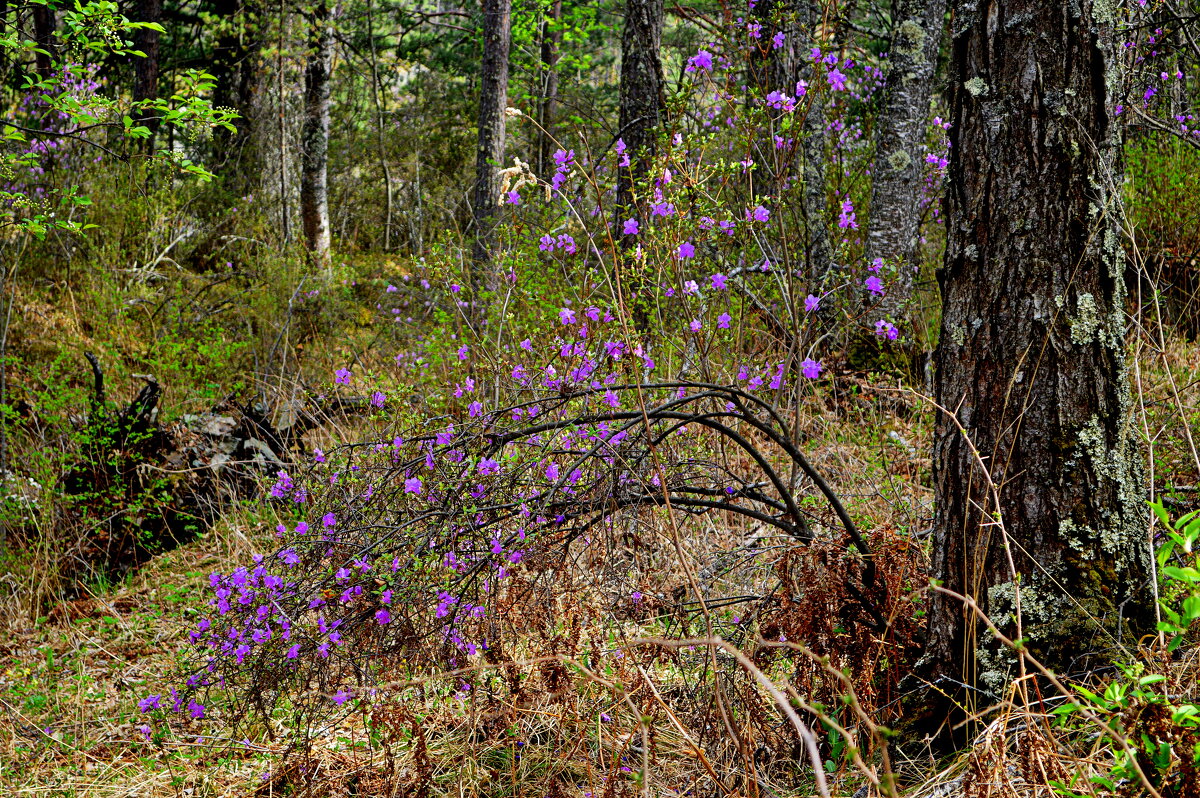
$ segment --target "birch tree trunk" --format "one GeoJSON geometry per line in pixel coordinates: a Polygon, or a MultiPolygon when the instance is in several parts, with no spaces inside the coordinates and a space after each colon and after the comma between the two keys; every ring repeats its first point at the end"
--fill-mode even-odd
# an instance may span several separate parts
{"type": "MultiPolygon", "coordinates": [[[[946,202],[948,243],[940,279],[944,315],[936,358],[935,399],[955,416],[940,416],[935,431],[933,463],[936,500],[933,573],[946,587],[974,598],[1005,633],[1022,637],[1039,660],[1062,673],[1102,661],[1118,630],[1132,644],[1149,623],[1147,509],[1126,367],[1124,261],[1120,228],[1122,171],[1120,132],[1112,118],[1120,67],[1114,33],[1116,7],[1099,0],[1049,4],[1041,0],[994,0],[985,10],[972,0],[958,0],[952,40],[950,185],[946,202]],[[997,504],[976,458],[981,458],[997,488],[997,504]]],[[[959,600],[932,593],[924,668],[952,694],[958,682],[1000,695],[1014,662],[959,600]]]]}
{"type": "Polygon", "coordinates": [[[872,172],[872,188],[866,257],[869,262],[879,257],[897,267],[897,275],[887,281],[887,293],[879,311],[897,322],[913,292],[922,182],[925,169],[922,154],[926,121],[933,92],[935,68],[945,23],[946,0],[895,0],[888,71],[882,99],[883,107],[877,123],[875,161],[872,172]]]}
{"type": "Polygon", "coordinates": [[[491,283],[491,263],[494,245],[494,227],[499,198],[499,169],[504,155],[509,58],[511,35],[511,0],[483,0],[483,49],[481,63],[476,178],[473,194],[473,214],[476,231],[474,247],[472,280],[477,291],[491,283]]]}
{"type": "Polygon", "coordinates": [[[330,264],[331,241],[328,206],[328,178],[327,173],[330,118],[333,36],[330,5],[323,0],[316,4],[310,24],[309,41],[309,52],[304,75],[305,96],[304,115],[301,137],[301,178],[300,195],[302,224],[309,256],[315,266],[326,269],[330,264]]]}

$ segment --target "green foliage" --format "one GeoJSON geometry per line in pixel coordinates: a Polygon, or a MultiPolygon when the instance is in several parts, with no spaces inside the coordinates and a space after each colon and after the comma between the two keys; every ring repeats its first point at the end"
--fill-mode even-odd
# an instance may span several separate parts
{"type": "MultiPolygon", "coordinates": [[[[1157,551],[1161,620],[1157,626],[1167,645],[1160,650],[1151,650],[1147,656],[1119,664],[1120,676],[1109,681],[1100,693],[1079,685],[1074,688],[1077,698],[1052,710],[1060,723],[1077,723],[1084,708],[1100,718],[1110,735],[1124,741],[1124,745],[1114,746],[1112,761],[1106,774],[1091,777],[1093,782],[1109,790],[1118,791],[1125,785],[1139,785],[1143,775],[1164,794],[1177,794],[1200,775],[1200,698],[1195,694],[1195,683],[1171,659],[1184,642],[1193,642],[1193,631],[1200,612],[1200,512],[1191,512],[1172,522],[1162,503],[1154,503],[1151,508],[1166,529],[1166,538],[1157,551]]],[[[1077,795],[1068,785],[1056,785],[1062,795],[1077,795]]]]}
{"type": "MultiPolygon", "coordinates": [[[[80,232],[88,226],[70,219],[70,208],[91,204],[74,186],[62,188],[53,199],[42,197],[18,181],[21,176],[40,169],[48,143],[75,142],[120,160],[129,159],[131,148],[152,135],[144,120],[154,118],[194,139],[218,127],[233,130],[234,110],[216,108],[202,96],[213,88],[214,76],[197,69],[183,70],[169,98],[152,98],[135,102],[117,95],[109,96],[72,84],[73,72],[102,60],[123,57],[145,57],[128,37],[140,30],[164,31],[159,24],[129,21],[112,0],[78,0],[63,9],[55,47],[48,48],[14,33],[0,40],[0,58],[17,65],[20,90],[26,98],[38,98],[29,119],[0,121],[0,177],[10,184],[0,191],[0,229],[12,226],[41,238],[52,228],[80,232]],[[49,60],[50,73],[34,71],[30,60],[39,55],[49,60]],[[110,144],[114,137],[119,143],[115,151],[110,144]]],[[[206,180],[213,175],[179,150],[163,149],[151,155],[181,172],[206,180]]],[[[60,0],[33,0],[33,4],[57,8],[60,0]]]]}

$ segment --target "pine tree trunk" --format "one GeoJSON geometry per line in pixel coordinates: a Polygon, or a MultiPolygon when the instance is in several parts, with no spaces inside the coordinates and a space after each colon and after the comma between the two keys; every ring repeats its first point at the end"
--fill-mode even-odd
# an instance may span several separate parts
{"type": "Polygon", "coordinates": [[[511,37],[511,0],[483,0],[483,50],[481,63],[476,178],[473,194],[473,215],[476,228],[472,278],[476,289],[490,287],[495,218],[499,197],[499,170],[504,154],[510,41],[511,37]]]}
{"type": "Polygon", "coordinates": [[[925,170],[922,153],[939,49],[945,24],[946,0],[895,0],[887,74],[876,135],[876,155],[872,173],[872,188],[866,256],[868,261],[880,258],[897,266],[897,274],[887,281],[887,293],[880,310],[883,316],[897,322],[912,295],[923,177],[925,170]]]}
{"type": "MultiPolygon", "coordinates": [[[[159,72],[159,32],[152,29],[138,29],[134,35],[134,47],[145,54],[145,58],[135,58],[135,77],[133,91],[133,102],[141,102],[155,100],[158,94],[159,72]]],[[[161,23],[162,14],[162,0],[139,0],[137,10],[137,22],[161,23]]],[[[144,148],[149,151],[153,149],[153,135],[159,127],[158,112],[150,111],[140,115],[139,123],[151,129],[151,137],[145,140],[144,148]]]]}
{"type": "Polygon", "coordinates": [[[315,7],[310,30],[309,54],[304,75],[305,92],[304,117],[301,138],[301,216],[307,249],[314,265],[324,268],[329,265],[331,241],[329,221],[327,168],[330,121],[331,81],[333,42],[330,6],[325,2],[320,2],[315,7]]]}
{"type": "MultiPolygon", "coordinates": [[[[1126,367],[1124,266],[1120,227],[1121,141],[1112,114],[1119,74],[1112,5],[1093,0],[1067,4],[1030,0],[994,0],[984,13],[973,0],[959,0],[952,41],[950,186],[946,202],[948,243],[940,279],[944,312],[936,363],[935,398],[966,430],[944,414],[936,424],[933,459],[936,494],[933,575],[951,589],[973,597],[1004,632],[1017,637],[1018,579],[1022,635],[1036,657],[1061,673],[1102,660],[1112,639],[1096,629],[1098,625],[1132,644],[1147,626],[1148,519],[1126,367]],[[999,507],[993,502],[974,452],[978,451],[998,488],[999,507]]],[[[932,594],[925,668],[950,692],[958,681],[999,695],[1012,661],[958,600],[932,594]]]]}

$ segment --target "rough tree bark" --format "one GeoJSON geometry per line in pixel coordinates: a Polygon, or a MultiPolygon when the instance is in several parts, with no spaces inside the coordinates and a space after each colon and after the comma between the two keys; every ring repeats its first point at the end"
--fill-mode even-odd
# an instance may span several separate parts
{"type": "Polygon", "coordinates": [[[331,82],[333,39],[331,19],[333,11],[327,1],[316,3],[310,23],[309,52],[304,75],[305,94],[304,115],[301,137],[301,184],[300,188],[301,216],[307,249],[314,266],[325,267],[329,266],[331,241],[329,221],[327,168],[330,120],[331,82]]]}
{"type": "MultiPolygon", "coordinates": [[[[800,128],[799,167],[802,186],[799,196],[801,214],[805,223],[805,271],[818,287],[825,282],[833,266],[833,248],[828,226],[827,209],[825,156],[826,130],[825,96],[821,86],[815,84],[808,94],[800,128]]],[[[757,7],[756,12],[764,22],[778,25],[778,30],[784,33],[783,46],[769,50],[767,67],[768,88],[794,96],[799,81],[811,84],[819,73],[811,57],[811,49],[819,42],[818,31],[825,15],[820,0],[768,0],[757,7]]],[[[782,191],[797,165],[790,154],[778,154],[772,191],[782,191]]],[[[766,191],[768,186],[756,186],[757,190],[766,191]]]]}
{"type": "Polygon", "coordinates": [[[945,22],[946,0],[895,0],[888,69],[876,135],[876,156],[872,174],[872,193],[866,244],[868,262],[878,257],[896,264],[899,273],[888,282],[888,290],[880,311],[895,321],[912,295],[923,173],[922,146],[934,83],[934,74],[945,22]]]}
{"type": "MultiPolygon", "coordinates": [[[[826,129],[825,94],[822,88],[813,86],[814,90],[809,93],[809,105],[801,127],[801,148],[803,159],[803,182],[802,207],[806,228],[808,272],[815,286],[824,289],[833,272],[833,248],[827,216],[826,147],[826,129]]],[[[819,79],[819,71],[808,53],[818,40],[816,33],[823,17],[823,10],[818,0],[797,0],[799,30],[795,41],[799,48],[793,59],[797,70],[794,74],[796,80],[803,79],[811,85],[819,79]]]]}
{"type": "Polygon", "coordinates": [[[210,0],[212,11],[217,18],[232,23],[221,28],[215,43],[210,70],[216,79],[213,97],[213,105],[235,109],[239,113],[235,133],[219,129],[214,136],[214,156],[226,185],[239,194],[253,192],[261,181],[262,165],[255,156],[253,144],[255,137],[253,108],[261,71],[257,58],[262,46],[264,14],[261,2],[257,0],[210,0]]]}
{"type": "MultiPolygon", "coordinates": [[[[615,222],[619,233],[621,220],[634,213],[634,184],[644,177],[653,156],[656,132],[665,115],[664,77],[660,56],[664,11],[663,0],[626,0],[625,17],[621,47],[621,69],[619,91],[619,136],[624,142],[630,161],[629,167],[620,168],[618,174],[615,222]]],[[[634,324],[642,337],[647,337],[649,330],[649,316],[643,299],[638,296],[643,280],[632,254],[632,238],[627,236],[619,236],[625,257],[618,273],[618,282],[625,301],[631,305],[634,324]]]]}
{"type": "Polygon", "coordinates": [[[619,91],[619,135],[623,140],[630,155],[631,167],[620,171],[618,179],[617,203],[619,208],[630,207],[633,199],[632,190],[634,183],[643,176],[653,154],[655,131],[665,113],[664,78],[660,55],[663,24],[663,0],[627,0],[621,46],[621,69],[619,91]]]}
{"type": "Polygon", "coordinates": [[[558,89],[558,79],[557,64],[559,59],[562,36],[560,24],[562,17],[562,0],[554,0],[542,25],[541,59],[544,78],[542,89],[542,95],[538,110],[537,153],[537,175],[548,181],[553,170],[552,161],[552,153],[555,147],[553,138],[554,120],[556,109],[558,89]]]}
{"type": "MultiPolygon", "coordinates": [[[[940,280],[944,312],[936,361],[935,398],[954,414],[936,423],[933,464],[936,493],[933,574],[949,588],[974,598],[1002,629],[1016,637],[1019,594],[1021,633],[1037,657],[1060,673],[1102,658],[1111,640],[1095,626],[1126,635],[1146,628],[1147,513],[1126,368],[1123,255],[1120,231],[1121,141],[1112,113],[1120,69],[1114,36],[1115,5],[1097,0],[1053,4],[1038,0],[995,0],[984,8],[972,0],[959,0],[952,32],[950,185],[946,201],[948,242],[940,280]],[[990,497],[975,452],[979,453],[998,488],[999,506],[990,497]]],[[[1010,661],[960,601],[932,593],[925,669],[937,676],[992,691],[1002,690],[1010,661]]]]}
{"type": "Polygon", "coordinates": [[[477,291],[491,283],[490,265],[494,240],[495,215],[499,197],[499,169],[504,155],[510,42],[512,0],[483,0],[483,48],[481,62],[476,177],[472,201],[476,232],[474,245],[472,280],[477,291]]]}
{"type": "Polygon", "coordinates": [[[34,37],[39,49],[44,51],[35,53],[35,62],[37,71],[42,79],[47,79],[51,77],[53,70],[53,60],[51,54],[54,50],[54,35],[56,28],[56,16],[54,8],[44,5],[33,5],[32,10],[32,15],[34,30],[34,37]]]}
{"type": "MultiPolygon", "coordinates": [[[[138,29],[134,35],[134,47],[145,54],[144,58],[135,58],[135,77],[133,91],[133,99],[134,103],[157,99],[158,94],[159,72],[159,31],[151,29],[138,29]]],[[[162,15],[162,0],[138,0],[137,15],[136,21],[142,22],[161,23],[162,15]]],[[[150,112],[139,117],[139,123],[151,129],[151,136],[145,140],[145,150],[153,150],[153,137],[159,126],[158,113],[150,112]]]]}

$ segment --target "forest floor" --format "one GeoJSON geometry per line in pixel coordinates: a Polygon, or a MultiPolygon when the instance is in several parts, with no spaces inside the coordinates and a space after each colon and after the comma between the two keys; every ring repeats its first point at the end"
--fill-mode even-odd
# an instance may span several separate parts
{"type": "MultiPolygon", "coordinates": [[[[354,713],[319,733],[316,746],[300,756],[264,728],[244,740],[229,740],[220,725],[197,722],[191,739],[163,746],[147,739],[136,704],[141,697],[162,688],[179,669],[188,627],[199,616],[209,573],[225,572],[274,546],[271,522],[251,506],[234,509],[193,542],[156,557],[115,585],[91,587],[84,595],[32,614],[18,605],[20,574],[5,574],[10,606],[0,606],[0,782],[2,796],[265,796],[299,794],[315,796],[562,796],[715,794],[705,751],[697,751],[678,724],[665,723],[655,740],[653,776],[647,786],[628,781],[638,764],[630,739],[606,728],[611,702],[594,684],[578,686],[570,696],[542,696],[542,703],[504,709],[522,714],[522,740],[479,733],[495,721],[488,702],[466,700],[452,688],[409,691],[391,719],[354,713]]],[[[836,488],[861,527],[884,537],[896,551],[921,561],[928,538],[932,503],[929,452],[932,411],[929,402],[890,379],[844,371],[819,384],[797,414],[807,456],[836,488]]],[[[1200,343],[1147,335],[1137,338],[1134,389],[1145,423],[1154,488],[1177,513],[1195,509],[1200,467],[1193,438],[1200,434],[1200,343]]],[[[1105,757],[1099,743],[1055,742],[1019,736],[1030,718],[1011,708],[988,716],[976,748],[939,761],[918,741],[896,741],[890,751],[904,795],[958,794],[964,774],[992,774],[995,784],[974,793],[981,796],[1049,794],[1021,769],[1034,760],[1084,772],[1105,757]]],[[[831,794],[863,796],[864,781],[847,753],[826,745],[831,794]]],[[[813,784],[768,776],[724,794],[808,795],[813,784]]],[[[654,673],[656,689],[667,695],[686,694],[692,675],[665,670],[654,673]]],[[[692,542],[696,562],[710,560],[738,542],[714,535],[692,542]]],[[[652,634],[653,624],[608,616],[605,629],[622,624],[624,635],[652,634]]],[[[927,575],[911,569],[902,576],[918,592],[927,575]]],[[[322,436],[351,439],[353,428],[320,432],[322,436]]],[[[802,770],[764,761],[763,773],[802,770]]],[[[878,695],[876,705],[887,707],[894,696],[878,695]]],[[[783,757],[782,749],[767,749],[767,758],[783,757]]],[[[45,319],[58,318],[47,304],[45,319]]]]}

